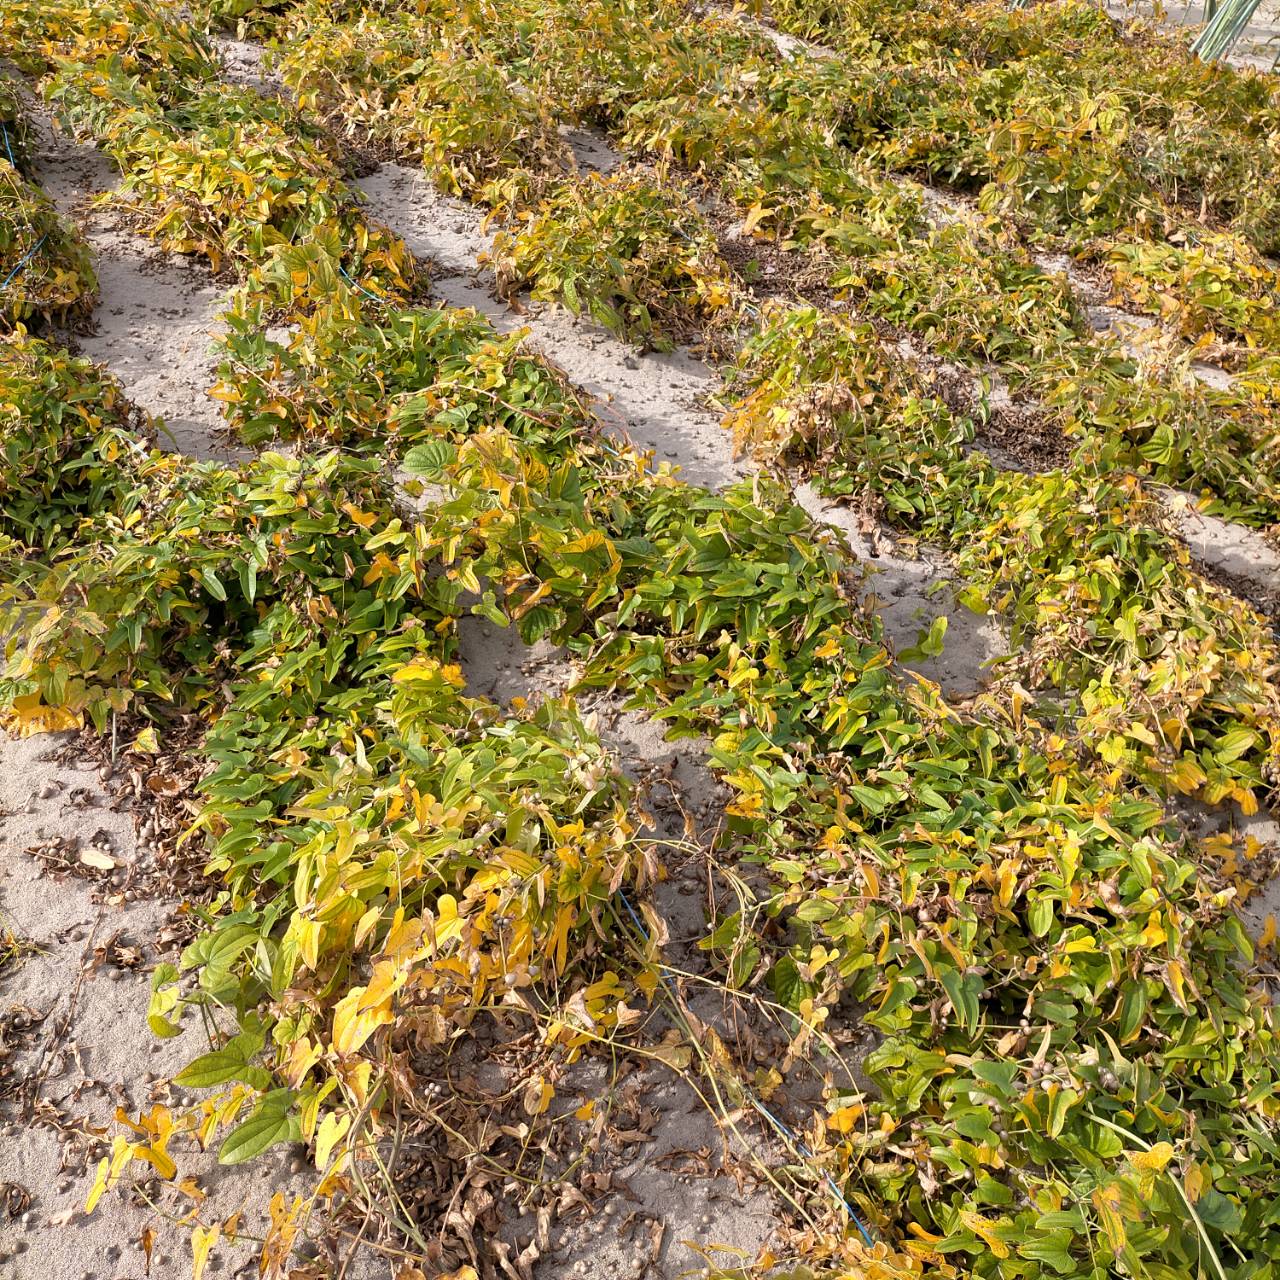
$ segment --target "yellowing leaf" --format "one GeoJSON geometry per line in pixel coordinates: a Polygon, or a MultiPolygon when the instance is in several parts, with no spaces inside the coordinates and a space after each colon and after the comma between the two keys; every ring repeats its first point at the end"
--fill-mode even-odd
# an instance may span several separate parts
{"type": "Polygon", "coordinates": [[[81,728],[83,724],[81,715],[66,708],[49,706],[43,703],[40,694],[17,696],[13,701],[10,714],[6,719],[12,723],[21,737],[25,737],[48,732],[56,732],[81,728]]]}
{"type": "Polygon", "coordinates": [[[973,1211],[963,1211],[960,1215],[961,1222],[982,1239],[996,1258],[1007,1258],[1010,1254],[1008,1246],[995,1234],[996,1224],[973,1211]]]}
{"type": "Polygon", "coordinates": [[[372,528],[378,518],[376,513],[363,511],[348,501],[342,505],[342,510],[360,527],[366,530],[372,528]]]}
{"type": "Polygon", "coordinates": [[[536,1075],[531,1079],[526,1087],[523,1101],[526,1112],[531,1115],[540,1115],[546,1112],[554,1096],[554,1088],[542,1075],[536,1075]]]}
{"type": "Polygon", "coordinates": [[[842,1134],[848,1134],[853,1130],[857,1122],[865,1112],[865,1105],[858,1103],[843,1105],[828,1116],[826,1123],[828,1127],[842,1134]]]}
{"type": "Polygon", "coordinates": [[[379,1027],[394,1021],[390,1008],[390,999],[372,1008],[361,1010],[360,1003],[366,992],[365,987],[357,987],[342,998],[335,1007],[333,1021],[333,1049],[341,1055],[346,1056],[356,1053],[379,1027]]]}
{"type": "Polygon", "coordinates": [[[1152,1146],[1149,1150],[1129,1153],[1128,1158],[1134,1168],[1144,1171],[1161,1171],[1169,1164],[1175,1153],[1174,1148],[1168,1142],[1162,1141],[1152,1146]]]}
{"type": "Polygon", "coordinates": [[[1263,928],[1258,938],[1257,945],[1259,949],[1269,947],[1275,942],[1277,934],[1277,925],[1275,913],[1271,911],[1266,917],[1263,928]]]}
{"type": "Polygon", "coordinates": [[[1144,946],[1151,947],[1158,947],[1167,941],[1167,935],[1162,925],[1159,911],[1152,911],[1149,917],[1148,922],[1141,935],[1141,940],[1144,946]]]}
{"type": "Polygon", "coordinates": [[[349,1113],[329,1112],[324,1116],[318,1128],[316,1140],[316,1167],[323,1171],[328,1170],[334,1149],[346,1135],[353,1121],[349,1113]]]}
{"type": "Polygon", "coordinates": [[[195,1227],[190,1235],[193,1254],[193,1280],[201,1280],[211,1249],[218,1239],[221,1231],[220,1225],[215,1223],[212,1227],[195,1227]]]}
{"type": "Polygon", "coordinates": [[[776,212],[774,208],[757,202],[749,210],[743,221],[741,230],[743,235],[749,235],[766,219],[776,212]]]}

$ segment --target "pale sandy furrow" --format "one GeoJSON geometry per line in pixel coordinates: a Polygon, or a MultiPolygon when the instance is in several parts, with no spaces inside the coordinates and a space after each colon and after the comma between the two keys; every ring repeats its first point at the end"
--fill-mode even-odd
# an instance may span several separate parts
{"type": "Polygon", "coordinates": [[[84,354],[109,368],[132,399],[162,420],[158,446],[198,458],[229,458],[245,455],[225,442],[218,405],[207,394],[216,377],[212,343],[221,328],[228,286],[215,280],[202,262],[169,254],[137,232],[119,206],[98,203],[101,197],[116,190],[119,175],[112,161],[91,144],[77,142],[57,127],[37,99],[28,98],[27,109],[38,139],[34,175],[64,215],[73,218],[91,249],[101,292],[88,333],[72,335],[72,341],[84,354]]]}

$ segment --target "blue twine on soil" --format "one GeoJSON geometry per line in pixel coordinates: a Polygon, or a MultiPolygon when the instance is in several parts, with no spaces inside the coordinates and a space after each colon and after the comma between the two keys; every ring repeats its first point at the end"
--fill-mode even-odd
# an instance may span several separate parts
{"type": "Polygon", "coordinates": [[[45,233],[27,253],[15,266],[0,285],[0,291],[4,290],[35,256],[48,238],[48,233],[45,233]]]}
{"type": "Polygon", "coordinates": [[[18,168],[10,140],[10,135],[7,126],[4,122],[0,122],[0,129],[3,133],[5,148],[10,164],[15,170],[18,168]]]}
{"type": "MultiPolygon", "coordinates": [[[[744,1085],[743,1093],[749,1103],[773,1126],[775,1130],[794,1146],[804,1159],[814,1161],[815,1157],[805,1143],[783,1122],[769,1111],[744,1085]]],[[[874,1247],[874,1241],[868,1230],[863,1224],[854,1208],[830,1172],[823,1170],[823,1176],[830,1189],[838,1199],[868,1247],[874,1247]]],[[[650,935],[625,893],[620,890],[619,896],[646,943],[650,943],[650,935]]],[[[674,997],[676,992],[669,974],[660,966],[663,979],[674,997]]]]}

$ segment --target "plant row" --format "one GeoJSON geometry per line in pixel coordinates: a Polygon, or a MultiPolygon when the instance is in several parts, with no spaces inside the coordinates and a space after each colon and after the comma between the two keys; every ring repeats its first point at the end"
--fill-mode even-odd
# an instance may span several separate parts
{"type": "Polygon", "coordinates": [[[97,294],[97,283],[86,246],[43,191],[31,181],[33,139],[14,83],[0,78],[0,331],[11,329],[18,322],[69,324],[88,316],[97,294]]]}
{"type": "MultiPolygon", "coordinates": [[[[1046,272],[999,215],[928,231],[922,191],[885,170],[886,158],[846,127],[845,117],[860,94],[844,61],[783,57],[768,41],[730,16],[693,18],[680,6],[594,5],[585,25],[580,10],[551,2],[535,21],[492,1],[438,14],[431,7],[372,12],[303,4],[286,12],[280,72],[302,101],[386,154],[422,163],[443,187],[516,215],[516,226],[499,241],[499,269],[510,281],[594,314],[623,333],[660,345],[695,322],[727,321],[725,267],[713,250],[725,227],[710,225],[691,202],[708,179],[754,239],[771,238],[817,250],[830,285],[885,321],[907,325],[942,354],[975,363],[994,362],[1015,390],[1048,403],[1054,422],[1067,436],[1109,439],[1123,462],[1167,482],[1210,490],[1250,521],[1272,522],[1277,514],[1273,311],[1278,297],[1274,270],[1238,236],[1170,213],[1158,238],[1091,241],[1093,258],[1124,268],[1115,285],[1130,304],[1174,317],[1177,327],[1251,374],[1237,390],[1209,390],[1190,376],[1188,352],[1169,369],[1140,367],[1113,339],[1094,336],[1062,279],[1046,272]],[[556,127],[566,122],[605,128],[634,158],[679,166],[695,184],[641,168],[601,180],[563,174],[572,163],[556,127]],[[1232,426],[1224,437],[1211,429],[1221,418],[1232,426]]],[[[1057,8],[1019,14],[1029,44],[1068,42],[1073,30],[1057,8]]],[[[1097,44],[1111,23],[1087,7],[1069,12],[1097,44]]]]}

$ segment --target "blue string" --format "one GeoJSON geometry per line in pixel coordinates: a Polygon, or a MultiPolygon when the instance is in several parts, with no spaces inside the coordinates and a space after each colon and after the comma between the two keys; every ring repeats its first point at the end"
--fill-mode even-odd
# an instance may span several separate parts
{"type": "MultiPolygon", "coordinates": [[[[770,1122],[777,1131],[794,1145],[804,1159],[811,1160],[816,1158],[803,1141],[746,1089],[744,1094],[753,1107],[770,1122]]],[[[829,1187],[839,1199],[867,1245],[874,1246],[872,1238],[862,1223],[853,1207],[829,1171],[823,1170],[823,1176],[829,1187]]]]}
{"type": "MultiPolygon", "coordinates": [[[[650,943],[650,936],[644,924],[636,912],[625,893],[620,890],[619,895],[621,899],[637,928],[641,933],[646,943],[650,943]]],[[[678,1000],[677,990],[671,977],[665,966],[659,966],[662,978],[673,998],[678,1000]]]]}
{"type": "Polygon", "coordinates": [[[369,291],[352,278],[347,272],[340,262],[337,263],[338,271],[349,284],[360,292],[367,298],[382,305],[386,305],[387,299],[379,296],[369,291]]]}
{"type": "Polygon", "coordinates": [[[15,170],[18,168],[11,145],[9,132],[7,126],[4,122],[0,122],[0,129],[3,133],[5,146],[9,161],[11,165],[15,170]]]}
{"type": "Polygon", "coordinates": [[[0,285],[0,291],[4,290],[27,265],[44,244],[48,237],[48,233],[44,233],[33,247],[15,266],[0,285]]]}
{"type": "MultiPolygon", "coordinates": [[[[795,1147],[804,1159],[816,1162],[814,1155],[804,1142],[787,1126],[775,1116],[742,1084],[743,1093],[749,1103],[773,1126],[775,1130],[795,1147]]],[[[874,1247],[874,1240],[860,1219],[856,1211],[831,1173],[823,1169],[824,1180],[842,1205],[868,1247],[874,1247]]],[[[624,891],[619,890],[619,896],[646,943],[650,944],[650,935],[624,891]]],[[[659,966],[660,972],[672,995],[676,997],[676,989],[665,966],[659,966]]]]}

